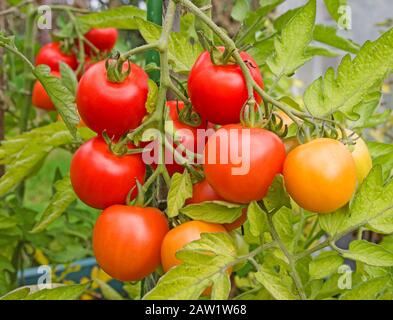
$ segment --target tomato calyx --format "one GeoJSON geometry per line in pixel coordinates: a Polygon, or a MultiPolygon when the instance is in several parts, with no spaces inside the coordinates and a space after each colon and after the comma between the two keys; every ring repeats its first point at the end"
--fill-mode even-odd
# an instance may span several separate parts
{"type": "Polygon", "coordinates": [[[116,83],[121,83],[130,75],[131,71],[131,64],[129,60],[123,61],[120,57],[120,53],[118,52],[108,58],[105,62],[105,66],[107,73],[107,79],[109,82],[116,83]],[[126,61],[128,63],[127,68],[128,69],[124,70],[123,65],[126,61]]]}
{"type": "Polygon", "coordinates": [[[178,112],[179,118],[180,121],[185,124],[193,127],[197,127],[201,125],[202,121],[202,120],[199,114],[193,110],[192,106],[191,105],[186,103],[183,109],[179,110],[178,102],[176,106],[178,112]]]}

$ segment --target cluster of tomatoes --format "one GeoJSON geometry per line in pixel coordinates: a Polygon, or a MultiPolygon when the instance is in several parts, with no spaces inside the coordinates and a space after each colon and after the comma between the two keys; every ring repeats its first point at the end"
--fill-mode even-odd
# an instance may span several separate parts
{"type": "MultiPolygon", "coordinates": [[[[283,174],[286,189],[295,202],[304,209],[319,213],[328,213],[340,208],[350,201],[357,185],[368,173],[371,167],[371,158],[363,141],[359,137],[352,152],[342,143],[334,139],[320,138],[301,145],[295,144],[288,153],[282,139],[271,131],[257,127],[247,128],[240,124],[240,112],[248,97],[247,87],[241,68],[235,63],[222,64],[213,62],[209,52],[203,52],[194,65],[188,78],[188,92],[193,108],[203,119],[199,127],[193,127],[179,121],[179,113],[184,107],[184,103],[168,100],[169,116],[173,122],[175,130],[186,128],[191,132],[180,140],[187,148],[193,149],[197,140],[196,129],[207,129],[212,123],[220,127],[207,140],[204,152],[203,170],[205,178],[193,185],[193,195],[185,203],[190,204],[219,200],[242,204],[262,200],[266,195],[276,175],[283,174]],[[228,141],[228,148],[223,150],[220,145],[228,141]],[[238,158],[242,159],[243,164],[239,163],[238,158]],[[205,159],[216,159],[211,162],[205,159]]],[[[85,143],[74,154],[71,165],[71,182],[78,197],[89,206],[103,210],[96,223],[93,236],[93,249],[99,265],[112,277],[125,281],[140,280],[154,271],[161,264],[165,272],[180,263],[175,253],[190,242],[200,238],[201,233],[212,232],[229,232],[240,227],[246,220],[246,211],[234,223],[222,225],[200,221],[188,221],[169,230],[168,221],[164,213],[156,208],[125,205],[127,200],[135,198],[137,191],[136,180],[143,184],[147,168],[140,153],[119,155],[113,154],[102,136],[103,131],[116,141],[140,125],[147,113],[145,106],[148,94],[148,76],[143,69],[132,63],[124,63],[124,70],[130,67],[131,71],[122,82],[112,82],[108,79],[105,62],[101,61],[90,67],[80,79],[76,99],[79,114],[86,125],[99,135],[85,143]]],[[[256,62],[246,53],[242,51],[241,56],[246,63],[256,83],[263,87],[262,77],[256,62]]],[[[170,175],[185,169],[177,163],[167,165],[170,175]]],[[[61,57],[73,58],[57,53],[56,64],[61,57]]],[[[261,97],[254,92],[256,102],[261,103],[261,97]]],[[[41,58],[36,62],[52,65],[41,58]]],[[[55,44],[47,48],[57,48],[55,44]]],[[[127,148],[135,148],[130,143],[127,148]]]]}

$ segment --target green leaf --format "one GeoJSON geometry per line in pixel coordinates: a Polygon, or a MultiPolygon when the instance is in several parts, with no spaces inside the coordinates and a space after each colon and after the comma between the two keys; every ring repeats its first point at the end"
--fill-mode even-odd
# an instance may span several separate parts
{"type": "Polygon", "coordinates": [[[78,284],[76,285],[71,285],[65,286],[62,285],[58,287],[51,289],[44,289],[31,294],[24,298],[26,300],[75,300],[79,298],[87,289],[88,285],[84,284],[78,284]]]}
{"type": "Polygon", "coordinates": [[[77,21],[80,25],[84,34],[92,28],[106,28],[111,27],[121,29],[134,30],[138,28],[138,24],[134,18],[136,17],[144,19],[146,18],[146,11],[133,6],[119,6],[121,7],[116,7],[109,10],[77,16],[77,21]]]}
{"type": "Polygon", "coordinates": [[[306,48],[312,39],[316,12],[316,0],[310,0],[307,4],[298,11],[287,23],[283,28],[281,32],[281,36],[275,39],[275,52],[272,58],[268,59],[268,66],[277,77],[280,77],[284,75],[289,76],[293,74],[296,70],[311,58],[311,56],[306,54],[306,48]]]}
{"type": "Polygon", "coordinates": [[[202,233],[200,239],[187,244],[184,249],[178,252],[176,256],[183,262],[179,265],[171,269],[163,276],[159,280],[156,287],[151,290],[144,298],[150,300],[160,300],[164,299],[175,300],[197,299],[207,287],[213,285],[212,293],[216,298],[223,299],[227,299],[229,292],[228,287],[229,275],[225,268],[236,259],[236,248],[231,237],[226,233],[202,233]]]}
{"type": "Polygon", "coordinates": [[[158,94],[158,87],[156,83],[153,80],[149,79],[148,80],[148,94],[147,99],[145,105],[146,109],[149,114],[153,113],[156,107],[157,98],[158,94]]]}
{"type": "Polygon", "coordinates": [[[36,77],[41,83],[51,99],[60,115],[73,137],[77,139],[77,126],[80,120],[76,110],[75,98],[71,92],[63,85],[60,79],[50,74],[50,68],[45,65],[40,65],[35,68],[33,72],[36,77]]]}
{"type": "Polygon", "coordinates": [[[24,298],[30,293],[30,289],[28,287],[24,287],[19,289],[18,289],[11,292],[1,297],[0,296],[0,300],[20,300],[24,298]]]}
{"type": "Polygon", "coordinates": [[[344,56],[336,73],[332,67],[328,69],[324,77],[319,78],[310,85],[305,92],[304,97],[304,102],[306,107],[310,113],[316,116],[328,116],[336,111],[340,111],[344,113],[351,113],[354,107],[358,105],[366,95],[370,94],[370,89],[382,81],[393,66],[393,29],[391,29],[374,42],[366,42],[361,49],[356,57],[352,60],[350,55],[344,56]]]}
{"type": "Polygon", "coordinates": [[[292,210],[286,207],[283,207],[273,215],[273,223],[278,234],[281,240],[291,253],[294,249],[294,244],[295,234],[293,229],[294,217],[292,210]]]}
{"type": "Polygon", "coordinates": [[[60,62],[60,66],[61,80],[62,84],[67,88],[74,97],[76,96],[77,87],[78,85],[78,81],[76,75],[72,69],[65,63],[64,62],[60,62]]]}
{"type": "Polygon", "coordinates": [[[227,300],[229,296],[231,289],[231,282],[230,278],[227,273],[220,273],[213,281],[214,284],[211,295],[211,300],[227,300]]]}
{"type": "Polygon", "coordinates": [[[250,6],[249,1],[247,0],[236,0],[235,4],[232,9],[231,16],[234,20],[242,22],[246,18],[249,12],[250,6]]]}
{"type": "Polygon", "coordinates": [[[98,285],[103,295],[106,300],[124,300],[124,298],[114,289],[107,283],[99,279],[95,278],[93,279],[98,285]]]}
{"type": "Polygon", "coordinates": [[[331,58],[332,57],[337,57],[339,54],[330,50],[326,48],[313,46],[308,46],[306,50],[306,55],[313,56],[322,56],[331,58]]]}
{"type": "Polygon", "coordinates": [[[382,167],[383,176],[387,178],[388,177],[390,176],[393,169],[393,145],[379,142],[367,142],[367,145],[369,150],[372,157],[373,163],[374,166],[379,165],[382,167]]]}
{"type": "MultiPolygon", "coordinates": [[[[191,68],[200,54],[203,50],[202,46],[196,41],[193,45],[190,41],[187,34],[185,34],[178,32],[171,32],[168,43],[168,58],[170,63],[173,67],[173,71],[180,73],[188,73],[191,68]]],[[[157,41],[160,37],[162,28],[156,24],[143,20],[139,18],[135,18],[135,20],[138,24],[139,31],[144,39],[147,43],[151,43],[157,41]]]]}
{"type": "Polygon", "coordinates": [[[288,207],[289,209],[290,205],[290,199],[288,194],[285,190],[284,185],[283,178],[281,175],[277,175],[273,181],[273,182],[269,188],[268,193],[263,200],[266,207],[269,211],[274,209],[278,209],[284,206],[288,207]]]}
{"type": "Polygon", "coordinates": [[[341,17],[339,8],[342,6],[346,6],[347,4],[347,0],[324,0],[325,5],[328,11],[332,17],[337,23],[341,17]]]}
{"type": "Polygon", "coordinates": [[[260,207],[256,201],[252,201],[249,205],[247,210],[247,214],[249,226],[250,233],[255,237],[259,237],[262,233],[268,230],[268,224],[266,214],[260,207]]]}
{"type": "Polygon", "coordinates": [[[42,162],[50,151],[59,146],[72,143],[73,139],[68,130],[67,131],[64,123],[58,122],[46,126],[32,130],[2,142],[0,149],[0,163],[8,165],[6,172],[0,179],[0,196],[4,195],[11,190],[33,172],[42,162]]]}
{"type": "Polygon", "coordinates": [[[172,177],[167,199],[168,207],[167,211],[168,217],[174,217],[178,215],[180,208],[182,208],[184,204],[186,199],[192,197],[192,183],[191,178],[187,170],[184,170],[183,174],[175,173],[172,177]]]}
{"type": "MultiPolygon", "coordinates": [[[[349,209],[345,207],[332,214],[320,216],[319,220],[321,227],[331,235],[344,234],[359,227],[368,225],[372,228],[378,229],[380,225],[390,220],[393,213],[393,179],[384,185],[381,167],[376,165],[372,170],[355,195],[349,209]]],[[[391,228],[388,224],[385,228],[391,228]]]]}
{"type": "Polygon", "coordinates": [[[328,45],[335,48],[354,54],[358,53],[360,46],[354,42],[350,40],[337,35],[337,30],[334,26],[318,25],[318,23],[315,27],[313,37],[314,40],[328,45]]]}
{"type": "Polygon", "coordinates": [[[184,214],[194,220],[199,220],[208,222],[213,223],[232,223],[242,215],[243,206],[236,204],[229,203],[221,201],[211,201],[195,204],[191,204],[179,210],[183,214],[184,214]]]}
{"type": "Polygon", "coordinates": [[[69,176],[67,174],[63,179],[56,181],[54,187],[56,191],[45,210],[41,216],[40,221],[39,220],[31,231],[31,233],[36,233],[41,232],[45,229],[58,218],[61,216],[64,211],[68,208],[71,203],[77,199],[76,195],[73,190],[69,176]]]}
{"type": "Polygon", "coordinates": [[[339,267],[344,263],[344,259],[335,252],[331,251],[332,252],[323,252],[309,264],[309,274],[312,279],[322,279],[331,275],[332,274],[337,272],[339,267]]]}
{"type": "Polygon", "coordinates": [[[266,64],[267,60],[274,52],[274,37],[272,37],[265,40],[257,42],[248,50],[248,52],[254,59],[258,65],[258,66],[262,66],[266,64]]]}
{"type": "Polygon", "coordinates": [[[388,285],[389,281],[389,277],[379,277],[362,283],[357,286],[349,291],[347,291],[340,296],[340,300],[375,300],[377,296],[385,290],[388,285]]]}
{"type": "Polygon", "coordinates": [[[393,266],[393,252],[384,248],[380,245],[368,242],[364,240],[355,240],[350,243],[349,250],[343,254],[344,257],[350,259],[363,262],[369,265],[375,266],[388,267],[393,266]]]}
{"type": "Polygon", "coordinates": [[[264,265],[263,265],[259,271],[255,275],[256,280],[262,284],[276,300],[297,300],[300,298],[295,294],[293,293],[292,288],[288,287],[282,280],[281,276],[275,272],[270,268],[264,265]]]}

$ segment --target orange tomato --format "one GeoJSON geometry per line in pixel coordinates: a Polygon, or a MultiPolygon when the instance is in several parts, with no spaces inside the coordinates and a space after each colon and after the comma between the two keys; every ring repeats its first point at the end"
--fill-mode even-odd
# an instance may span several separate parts
{"type": "Polygon", "coordinates": [[[283,172],[286,189],[291,196],[298,205],[307,210],[319,213],[327,213],[335,211],[349,202],[356,188],[356,167],[351,153],[346,146],[339,141],[327,138],[319,138],[302,145],[296,148],[289,153],[284,164],[283,172]]]}
{"type": "Polygon", "coordinates": [[[162,243],[161,250],[161,260],[164,272],[167,272],[171,268],[181,263],[181,261],[176,258],[176,252],[180,250],[187,244],[193,241],[200,239],[202,233],[225,232],[227,231],[222,225],[210,223],[199,221],[190,221],[182,224],[170,230],[166,235],[162,243]]]}

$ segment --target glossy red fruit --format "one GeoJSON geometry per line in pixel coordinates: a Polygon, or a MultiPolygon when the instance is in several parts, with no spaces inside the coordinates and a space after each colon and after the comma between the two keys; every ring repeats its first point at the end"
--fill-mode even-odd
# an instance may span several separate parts
{"type": "MultiPolygon", "coordinates": [[[[114,47],[116,43],[118,37],[118,33],[117,29],[113,28],[93,28],[88,32],[84,35],[86,39],[92,43],[97,49],[103,52],[110,52],[114,47]]],[[[85,51],[89,56],[92,52],[91,47],[85,43],[85,51]]]]}
{"type": "MultiPolygon", "coordinates": [[[[109,136],[119,137],[130,130],[139,126],[147,112],[145,106],[148,93],[148,77],[144,70],[135,64],[131,64],[131,74],[121,83],[113,83],[108,80],[105,65],[105,61],[101,61],[90,67],[82,77],[79,83],[76,100],[79,113],[86,125],[91,129],[99,134],[106,130],[109,136]]],[[[125,63],[123,67],[127,69],[128,65],[125,63]]]]}
{"type": "MultiPolygon", "coordinates": [[[[178,144],[182,145],[190,151],[194,153],[198,153],[198,129],[206,129],[206,121],[202,120],[201,124],[197,127],[190,126],[180,121],[178,112],[184,108],[184,102],[180,101],[167,101],[166,105],[169,109],[169,120],[171,120],[173,124],[173,128],[176,133],[178,140],[178,144]]],[[[171,150],[166,149],[165,154],[165,162],[168,172],[172,176],[176,172],[182,173],[184,171],[184,167],[180,164],[175,161],[177,160],[173,158],[171,150]]],[[[158,163],[158,155],[153,153],[153,151],[149,151],[150,156],[154,158],[153,167],[156,167],[158,163]]],[[[206,139],[201,134],[200,151],[202,152],[206,139]]],[[[148,149],[156,148],[156,142],[149,145],[148,149]]],[[[172,137],[168,136],[169,141],[173,141],[172,137]]],[[[183,156],[187,155],[183,151],[183,156]]],[[[176,147],[175,142],[172,146],[176,147]]]]}
{"type": "MultiPolygon", "coordinates": [[[[236,64],[220,65],[214,65],[211,59],[209,52],[205,51],[200,56],[195,63],[190,73],[188,84],[188,89],[191,101],[196,111],[205,119],[216,124],[222,124],[239,123],[241,109],[248,97],[246,82],[240,67],[236,64]]],[[[248,66],[252,76],[259,85],[263,87],[263,80],[258,66],[252,57],[245,52],[240,52],[241,56],[248,66]]],[[[261,103],[261,98],[255,93],[256,102],[261,103]]],[[[218,48],[223,51],[222,47],[218,48]]]]}
{"type": "MultiPolygon", "coordinates": [[[[34,85],[33,87],[32,96],[32,103],[35,107],[49,111],[54,110],[55,110],[55,107],[52,101],[43,86],[40,81],[37,80],[34,85]]],[[[60,78],[60,73],[52,70],[51,74],[56,77],[60,78]]]]}
{"type": "Polygon", "coordinates": [[[44,64],[48,65],[51,69],[51,71],[59,71],[59,62],[63,62],[69,65],[73,70],[77,69],[78,64],[76,56],[72,52],[71,54],[67,54],[61,51],[60,44],[57,42],[53,42],[45,45],[40,49],[36,57],[36,65],[44,64]]]}
{"type": "Polygon", "coordinates": [[[125,204],[128,193],[133,189],[131,199],[135,197],[136,193],[136,178],[142,185],[144,180],[146,169],[140,154],[117,156],[110,152],[107,145],[101,137],[96,137],[84,143],[77,151],[72,158],[70,173],[72,185],[76,194],[86,204],[94,208],[103,209],[115,204],[125,204]]]}
{"type": "Polygon", "coordinates": [[[259,128],[245,128],[240,125],[226,125],[217,130],[215,134],[209,138],[205,148],[205,159],[204,168],[206,179],[215,191],[224,199],[230,202],[246,204],[254,200],[261,200],[266,194],[275,176],[281,172],[286,155],[284,144],[278,136],[267,130],[259,128]]]}
{"type": "Polygon", "coordinates": [[[167,220],[162,212],[155,208],[118,205],[114,205],[104,210],[98,218],[93,231],[93,250],[98,263],[103,270],[113,278],[123,281],[135,281],[140,280],[153,272],[159,265],[161,260],[160,255],[162,240],[169,230],[167,220]]]}
{"type": "MultiPolygon", "coordinates": [[[[193,193],[192,197],[186,200],[186,204],[195,204],[207,201],[226,201],[221,197],[219,196],[209,184],[206,179],[205,179],[193,185],[193,193]]],[[[238,219],[231,223],[223,224],[227,231],[231,231],[241,226],[246,221],[247,217],[247,211],[248,210],[244,209],[242,215],[238,219]]]]}

